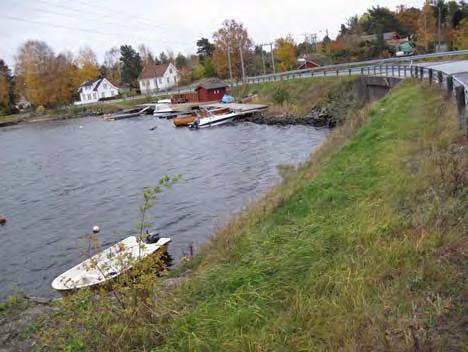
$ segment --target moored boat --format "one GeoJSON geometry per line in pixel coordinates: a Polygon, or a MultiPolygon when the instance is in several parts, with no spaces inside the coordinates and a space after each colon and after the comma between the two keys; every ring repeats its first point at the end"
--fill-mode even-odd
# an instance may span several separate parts
{"type": "Polygon", "coordinates": [[[189,127],[193,129],[197,129],[202,128],[211,127],[232,122],[233,119],[242,114],[238,112],[234,112],[230,110],[224,113],[218,114],[218,115],[206,110],[209,116],[205,117],[198,117],[189,127]]]}
{"type": "Polygon", "coordinates": [[[218,108],[220,109],[215,109],[210,111],[206,109],[200,109],[199,111],[195,111],[193,112],[189,115],[183,115],[176,117],[173,121],[174,125],[177,127],[182,127],[189,126],[195,122],[197,118],[201,118],[210,116],[210,113],[214,115],[220,115],[228,112],[230,108],[218,108]]]}
{"type": "Polygon", "coordinates": [[[143,241],[139,240],[136,236],[130,236],[110,247],[66,271],[54,279],[52,283],[52,287],[59,292],[64,292],[71,291],[87,287],[95,287],[104,285],[130,269],[140,261],[148,259],[154,254],[167,251],[167,246],[171,240],[170,238],[165,238],[154,235],[148,235],[147,240],[143,241]]]}

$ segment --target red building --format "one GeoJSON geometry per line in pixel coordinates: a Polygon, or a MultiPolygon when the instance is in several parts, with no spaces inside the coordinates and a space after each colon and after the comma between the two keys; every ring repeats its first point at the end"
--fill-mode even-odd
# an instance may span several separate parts
{"type": "Polygon", "coordinates": [[[203,82],[198,85],[195,90],[197,93],[199,102],[218,101],[222,99],[226,92],[226,88],[229,86],[224,81],[216,79],[211,79],[203,82]]]}
{"type": "Polygon", "coordinates": [[[298,68],[299,70],[304,69],[315,68],[320,66],[319,64],[313,61],[308,59],[304,59],[300,64],[298,68]]]}

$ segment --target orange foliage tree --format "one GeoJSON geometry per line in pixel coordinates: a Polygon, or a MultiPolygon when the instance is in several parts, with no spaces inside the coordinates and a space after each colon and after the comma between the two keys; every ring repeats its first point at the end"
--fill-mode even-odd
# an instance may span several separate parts
{"type": "Polygon", "coordinates": [[[218,76],[227,78],[229,76],[228,57],[228,48],[230,50],[232,73],[234,78],[241,78],[241,65],[240,52],[242,49],[244,64],[246,67],[251,58],[250,48],[252,47],[252,40],[250,39],[246,28],[241,24],[232,19],[224,21],[221,28],[213,34],[215,49],[213,55],[213,66],[218,76]]]}
{"type": "Polygon", "coordinates": [[[77,68],[76,74],[74,78],[74,85],[78,88],[84,81],[97,79],[99,75],[99,65],[98,65],[95,53],[88,47],[80,48],[77,58],[75,60],[75,64],[77,68]]]}
{"type": "Polygon", "coordinates": [[[461,21],[459,25],[453,33],[453,46],[455,50],[464,50],[468,49],[468,18],[466,18],[461,21]]]}
{"type": "Polygon", "coordinates": [[[286,38],[278,38],[275,42],[275,49],[274,53],[278,61],[278,67],[280,72],[291,70],[296,68],[297,64],[296,50],[296,46],[294,40],[289,34],[286,38]]]}
{"type": "Polygon", "coordinates": [[[417,22],[417,29],[418,45],[425,47],[426,51],[429,49],[429,45],[434,43],[436,39],[437,31],[437,25],[436,20],[433,14],[432,6],[426,3],[423,8],[417,22]]]}

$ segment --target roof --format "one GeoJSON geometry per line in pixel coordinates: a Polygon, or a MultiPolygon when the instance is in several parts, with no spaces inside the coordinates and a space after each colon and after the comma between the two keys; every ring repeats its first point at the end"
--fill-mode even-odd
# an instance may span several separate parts
{"type": "Polygon", "coordinates": [[[196,88],[196,90],[203,88],[208,90],[221,88],[225,88],[229,86],[227,83],[221,80],[217,79],[209,79],[211,80],[206,80],[200,83],[196,88]]]}
{"type": "Polygon", "coordinates": [[[162,77],[166,71],[170,63],[165,64],[161,64],[149,63],[144,68],[140,74],[139,79],[149,79],[157,77],[162,77]]]}
{"type": "Polygon", "coordinates": [[[316,62],[312,60],[306,59],[301,59],[303,60],[299,60],[299,69],[300,69],[306,65],[307,63],[317,66],[315,67],[319,67],[321,65],[316,62]]]}
{"type": "MultiPolygon", "coordinates": [[[[385,32],[387,33],[383,33],[383,39],[387,41],[395,38],[400,38],[399,34],[396,32],[385,32]]],[[[365,35],[361,36],[361,40],[364,41],[373,41],[377,40],[377,34],[373,34],[369,35],[365,35]]]]}
{"type": "MultiPolygon", "coordinates": [[[[78,93],[81,93],[83,87],[91,87],[93,91],[97,91],[100,85],[105,79],[106,78],[99,78],[101,79],[93,80],[88,80],[81,84],[81,85],[78,90],[78,93]]],[[[113,84],[109,81],[107,82],[113,86],[113,84]]]]}

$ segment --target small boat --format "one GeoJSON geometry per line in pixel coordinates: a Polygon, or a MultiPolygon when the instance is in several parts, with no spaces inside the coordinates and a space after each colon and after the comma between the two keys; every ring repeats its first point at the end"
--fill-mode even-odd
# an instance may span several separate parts
{"type": "Polygon", "coordinates": [[[208,115],[207,117],[198,117],[189,127],[193,129],[197,129],[202,128],[215,126],[231,122],[237,116],[241,115],[241,113],[229,110],[226,112],[218,115],[211,112],[205,109],[208,115]]]}
{"type": "Polygon", "coordinates": [[[211,113],[215,115],[220,115],[228,112],[230,108],[218,108],[220,109],[215,109],[210,111],[206,109],[202,109],[198,111],[193,111],[191,114],[187,115],[181,115],[176,117],[173,121],[174,125],[177,127],[184,127],[194,123],[198,117],[199,118],[208,117],[208,113],[211,113]]]}
{"type": "Polygon", "coordinates": [[[158,103],[154,104],[154,110],[153,115],[162,118],[167,117],[176,113],[169,103],[165,102],[162,102],[162,104],[159,100],[158,103]]]}
{"type": "Polygon", "coordinates": [[[136,236],[130,236],[68,270],[54,279],[51,285],[56,291],[63,292],[71,291],[87,287],[95,287],[103,285],[109,282],[130,269],[136,264],[142,260],[156,253],[166,252],[167,246],[172,239],[160,237],[156,234],[148,234],[147,239],[143,241],[139,240],[136,236]]]}
{"type": "Polygon", "coordinates": [[[107,115],[103,115],[102,118],[112,120],[118,120],[123,119],[140,116],[142,114],[144,114],[147,108],[142,109],[141,107],[134,107],[136,108],[131,108],[122,110],[117,113],[107,115]]]}

